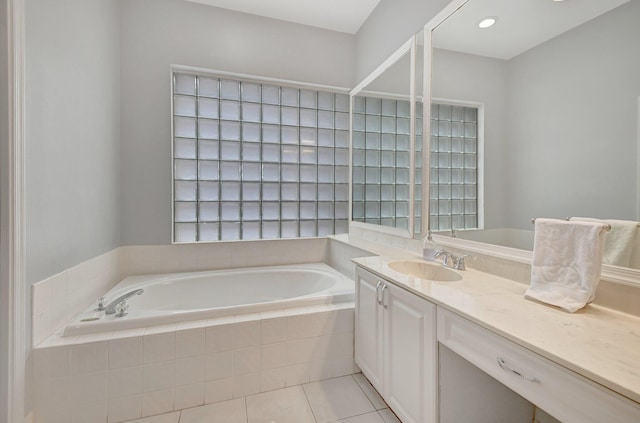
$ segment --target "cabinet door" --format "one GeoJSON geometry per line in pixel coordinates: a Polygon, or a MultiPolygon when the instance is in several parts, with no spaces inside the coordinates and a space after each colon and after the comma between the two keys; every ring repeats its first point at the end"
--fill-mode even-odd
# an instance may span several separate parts
{"type": "Polygon", "coordinates": [[[355,323],[355,361],[364,374],[378,391],[382,392],[383,361],[382,356],[383,308],[377,304],[377,287],[381,280],[372,274],[357,267],[356,274],[355,323]]]}
{"type": "Polygon", "coordinates": [[[384,315],[384,397],[387,402],[404,423],[435,423],[437,419],[437,352],[436,329],[436,306],[429,302],[403,289],[388,283],[383,293],[384,315]]]}

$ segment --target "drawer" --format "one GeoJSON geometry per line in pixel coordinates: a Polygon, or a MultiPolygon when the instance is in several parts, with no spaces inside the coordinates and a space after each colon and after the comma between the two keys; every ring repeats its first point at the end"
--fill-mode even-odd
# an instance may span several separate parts
{"type": "Polygon", "coordinates": [[[437,314],[437,340],[503,384],[563,422],[623,423],[640,422],[640,404],[626,398],[502,337],[448,311],[438,307],[437,314]]]}

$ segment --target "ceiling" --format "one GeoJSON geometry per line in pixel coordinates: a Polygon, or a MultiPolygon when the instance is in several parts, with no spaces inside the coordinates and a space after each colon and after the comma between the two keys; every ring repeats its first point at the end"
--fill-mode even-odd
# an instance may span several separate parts
{"type": "Polygon", "coordinates": [[[541,0],[471,0],[435,29],[433,36],[433,47],[507,60],[508,60],[530,49],[629,1],[630,0],[569,0],[563,1],[541,0]],[[497,22],[492,28],[480,29],[477,24],[486,17],[497,17],[497,22]]]}
{"type": "Polygon", "coordinates": [[[355,34],[381,0],[185,0],[193,2],[255,15],[316,27],[351,34],[355,34]]]}

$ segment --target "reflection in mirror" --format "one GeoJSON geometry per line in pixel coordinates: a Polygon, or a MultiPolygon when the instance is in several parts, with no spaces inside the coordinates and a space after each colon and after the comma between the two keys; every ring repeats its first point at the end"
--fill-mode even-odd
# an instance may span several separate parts
{"type": "MultiPolygon", "coordinates": [[[[471,0],[433,31],[432,100],[437,104],[432,111],[431,146],[459,153],[459,135],[462,131],[462,157],[447,159],[441,168],[438,150],[432,153],[432,165],[439,165],[432,172],[431,229],[454,229],[456,237],[522,249],[532,249],[533,233],[532,217],[562,218],[582,216],[608,220],[623,220],[636,227],[639,217],[638,157],[640,101],[640,55],[636,52],[640,37],[640,0],[593,0],[577,2],[524,2],[514,9],[512,0],[471,0]],[[467,192],[453,194],[459,180],[466,182],[465,170],[459,171],[461,162],[467,163],[466,124],[460,117],[475,112],[446,107],[444,114],[440,104],[471,104],[478,104],[478,140],[484,135],[484,144],[477,144],[477,221],[467,222],[467,192]],[[498,17],[491,28],[479,29],[478,23],[488,16],[498,17]],[[433,191],[450,195],[451,205],[441,205],[442,197],[433,198],[433,191]],[[462,195],[464,204],[453,205],[462,195]],[[464,218],[457,217],[462,209],[464,218]]],[[[605,264],[640,269],[640,236],[636,235],[625,246],[628,252],[619,257],[605,256],[605,264]]],[[[616,239],[616,221],[607,237],[611,240],[616,239]]]]}
{"type": "Polygon", "coordinates": [[[422,173],[423,159],[423,149],[424,141],[423,137],[424,123],[424,107],[423,103],[424,83],[424,69],[425,65],[424,54],[425,42],[424,31],[421,31],[415,35],[416,42],[415,81],[414,91],[415,95],[415,139],[413,157],[415,162],[414,165],[414,226],[413,237],[419,239],[425,238],[426,232],[426,222],[422,220],[423,210],[423,204],[422,199],[423,193],[423,177],[422,173]]]}
{"type": "Polygon", "coordinates": [[[352,221],[395,228],[405,231],[410,231],[411,177],[411,112],[410,101],[411,51],[407,50],[404,54],[375,79],[352,97],[353,117],[352,149],[353,183],[352,221]]]}

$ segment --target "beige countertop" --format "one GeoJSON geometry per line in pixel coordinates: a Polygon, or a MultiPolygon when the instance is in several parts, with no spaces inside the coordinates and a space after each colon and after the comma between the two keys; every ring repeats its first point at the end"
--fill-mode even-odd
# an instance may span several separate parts
{"type": "Polygon", "coordinates": [[[356,264],[416,294],[561,365],[585,377],[635,401],[640,403],[640,318],[595,305],[590,305],[575,313],[571,314],[554,307],[523,299],[527,285],[471,269],[457,272],[463,276],[461,281],[447,282],[435,282],[417,278],[394,271],[387,265],[394,260],[403,259],[420,260],[417,254],[406,252],[402,255],[395,253],[391,259],[387,256],[366,257],[353,259],[356,264]]]}

